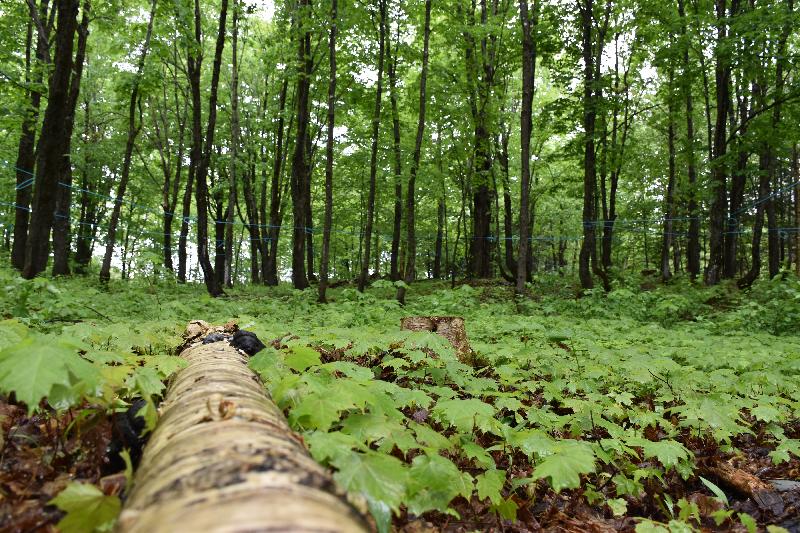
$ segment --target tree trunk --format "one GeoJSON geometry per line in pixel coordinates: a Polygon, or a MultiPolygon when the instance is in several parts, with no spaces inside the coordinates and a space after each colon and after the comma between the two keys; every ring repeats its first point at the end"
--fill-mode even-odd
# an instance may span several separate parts
{"type": "Polygon", "coordinates": [[[182,200],[182,208],[181,225],[179,237],[178,256],[179,261],[178,270],[178,282],[185,283],[187,279],[187,250],[189,226],[191,211],[191,201],[193,192],[194,178],[195,173],[193,165],[190,164],[189,170],[182,200]]]}
{"type": "Polygon", "coordinates": [[[795,245],[794,249],[795,257],[795,274],[800,278],[800,229],[797,228],[800,227],[800,161],[797,161],[800,157],[797,144],[794,144],[792,154],[792,171],[793,181],[797,184],[794,189],[794,215],[795,237],[795,245]]]}
{"type": "Polygon", "coordinates": [[[128,129],[120,181],[116,193],[116,198],[107,234],[106,248],[100,272],[100,282],[108,282],[110,278],[111,263],[116,239],[116,231],[130,174],[132,156],[135,140],[142,126],[141,117],[137,126],[136,121],[136,109],[138,104],[141,115],[141,103],[139,99],[139,84],[141,80],[150,43],[156,9],[156,0],[152,0],[151,9],[145,39],[139,59],[130,97],[128,109],[128,129]]]}
{"type": "Polygon", "coordinates": [[[58,0],[53,8],[57,10],[58,23],[55,37],[56,45],[45,113],[37,149],[36,176],[32,202],[32,212],[28,235],[26,241],[25,262],[21,276],[27,279],[31,279],[46,269],[49,255],[49,242],[58,192],[59,171],[65,156],[66,134],[64,127],[68,112],[70,81],[73,64],[74,35],[77,27],[78,0],[58,0]]]}
{"type": "Polygon", "coordinates": [[[521,136],[521,174],[519,246],[515,289],[518,295],[523,293],[525,285],[530,273],[527,269],[529,263],[530,247],[530,142],[532,131],[532,105],[535,87],[535,71],[537,38],[535,34],[537,30],[539,1],[534,0],[532,12],[529,14],[528,0],[520,0],[520,18],[523,34],[522,42],[523,80],[520,126],[521,136]]]}
{"type": "Polygon", "coordinates": [[[405,285],[398,286],[397,297],[400,304],[405,304],[406,287],[415,280],[416,245],[415,220],[415,181],[421,158],[421,149],[424,136],[427,96],[426,91],[428,69],[431,10],[431,0],[425,0],[425,11],[423,57],[420,78],[419,103],[419,112],[414,151],[407,189],[406,205],[407,251],[404,278],[405,285]]]}
{"type": "MultiPolygon", "coordinates": [[[[751,261],[751,266],[749,270],[736,284],[741,288],[746,288],[751,286],[760,275],[761,267],[761,244],[764,218],[765,204],[761,201],[757,206],[757,210],[752,232],[751,261]]],[[[759,169],[760,171],[758,192],[759,198],[764,198],[770,194],[770,177],[768,171],[769,162],[766,154],[762,153],[759,158],[759,169]]]]}
{"type": "MultiPolygon", "coordinates": [[[[715,125],[713,135],[713,157],[711,163],[711,180],[712,202],[710,207],[709,236],[709,260],[705,274],[706,285],[714,285],[721,280],[723,262],[725,222],[727,218],[727,181],[724,157],[727,151],[726,132],[727,121],[730,102],[730,89],[731,67],[725,50],[727,38],[726,8],[728,0],[715,0],[717,19],[717,40],[715,50],[715,60],[716,102],[717,108],[715,125]]],[[[731,15],[735,15],[733,9],[731,15]]]]}
{"type": "Polygon", "coordinates": [[[594,205],[595,201],[596,175],[595,150],[595,121],[597,112],[594,99],[594,58],[592,53],[594,0],[579,0],[579,10],[581,15],[582,35],[582,55],[584,63],[583,122],[585,139],[584,144],[584,163],[583,208],[582,214],[583,224],[583,241],[580,249],[579,262],[579,275],[581,286],[584,290],[592,289],[594,285],[590,268],[590,259],[595,246],[596,221],[594,205]]]}
{"type": "MultiPolygon", "coordinates": [[[[14,236],[11,254],[11,262],[13,267],[19,270],[24,269],[25,259],[25,252],[30,212],[31,192],[33,188],[35,157],[35,141],[41,98],[41,91],[29,89],[27,95],[30,105],[26,113],[21,126],[21,133],[15,166],[16,178],[14,236]]],[[[33,24],[31,15],[26,38],[26,85],[34,84],[39,85],[42,81],[42,71],[46,57],[45,43],[48,37],[41,34],[41,29],[36,30],[35,65],[31,58],[33,34],[33,24]]],[[[47,2],[42,2],[39,14],[46,18],[47,14],[47,2]]]]}
{"type": "MultiPolygon", "coordinates": [[[[202,56],[196,51],[188,55],[188,69],[193,105],[193,142],[192,153],[190,157],[191,163],[196,169],[196,178],[195,201],[197,206],[197,231],[198,261],[203,273],[206,288],[212,297],[223,295],[223,289],[218,282],[211,264],[208,246],[208,187],[207,180],[214,140],[216,118],[217,96],[222,52],[224,47],[228,0],[222,0],[219,18],[219,25],[212,74],[209,101],[209,115],[204,143],[201,131],[201,76],[202,56]]],[[[199,0],[195,0],[194,11],[194,30],[195,46],[202,50],[201,25],[201,16],[199,0]]]]}
{"type": "Polygon", "coordinates": [[[306,227],[306,182],[309,178],[309,156],[308,149],[310,142],[309,124],[310,120],[309,106],[310,94],[310,79],[312,68],[310,22],[309,18],[310,0],[298,0],[296,21],[298,30],[297,45],[298,54],[297,59],[298,76],[297,81],[297,131],[292,161],[291,190],[293,213],[292,268],[292,282],[295,289],[302,290],[309,286],[305,265],[306,227]]]}
{"type": "Polygon", "coordinates": [[[393,57],[391,53],[391,45],[387,46],[388,72],[390,85],[390,97],[392,114],[394,149],[394,182],[395,186],[393,227],[390,257],[390,280],[395,281],[400,280],[399,255],[402,226],[402,175],[401,132],[396,87],[399,44],[400,40],[398,23],[398,33],[393,57]]]}
{"type": "Polygon", "coordinates": [[[689,223],[686,254],[687,260],[687,270],[692,280],[696,279],[700,274],[700,220],[698,208],[697,173],[695,155],[695,150],[692,85],[693,77],[690,72],[691,67],[689,53],[691,46],[687,39],[687,25],[685,6],[685,0],[678,0],[678,11],[681,22],[681,37],[685,41],[683,49],[683,88],[685,95],[686,136],[686,147],[688,186],[688,210],[689,223]]]}
{"type": "MultiPolygon", "coordinates": [[[[437,201],[437,228],[434,253],[434,262],[432,275],[434,279],[441,279],[442,275],[443,244],[445,220],[445,207],[444,198],[440,197],[437,201]]],[[[446,263],[446,256],[445,258],[445,265],[446,263]]]]}
{"type": "Polygon", "coordinates": [[[358,291],[363,292],[367,283],[369,267],[372,235],[374,219],[377,171],[377,163],[382,96],[382,89],[385,52],[386,16],[386,0],[378,0],[379,8],[379,49],[378,54],[376,94],[372,122],[372,133],[370,167],[369,188],[364,236],[364,252],[362,259],[361,271],[358,281],[358,291]]]}
{"type": "Polygon", "coordinates": [[[228,204],[228,216],[226,222],[225,249],[224,282],[226,287],[233,287],[233,279],[231,270],[233,255],[233,234],[234,206],[237,202],[238,170],[239,163],[238,159],[240,136],[240,130],[238,104],[238,49],[239,13],[240,7],[237,0],[234,0],[234,10],[232,24],[232,65],[230,87],[231,85],[231,159],[228,204]]]}
{"type": "Polygon", "coordinates": [[[665,197],[664,218],[661,258],[661,276],[663,281],[668,281],[672,276],[670,269],[670,251],[673,239],[673,224],[675,216],[674,202],[675,204],[676,168],[675,129],[675,115],[673,89],[674,72],[671,66],[669,72],[668,96],[668,127],[667,131],[668,151],[668,183],[665,197]]]}
{"type": "MultiPolygon", "coordinates": [[[[146,447],[131,490],[116,526],[120,533],[156,533],[174,530],[178,523],[183,531],[207,531],[229,529],[256,531],[316,531],[369,532],[366,520],[349,504],[326,470],[310,457],[301,438],[290,429],[281,411],[267,395],[259,379],[247,366],[247,357],[225,342],[206,344],[196,342],[180,354],[189,364],[172,379],[161,407],[159,422],[146,447]]],[[[208,333],[207,324],[192,322],[187,332],[208,333]]]]}
{"type": "MultiPolygon", "coordinates": [[[[263,245],[262,268],[262,279],[267,285],[274,286],[278,284],[277,269],[277,260],[278,240],[280,235],[282,188],[281,180],[284,157],[285,152],[289,150],[284,146],[284,132],[286,100],[288,85],[288,76],[285,76],[283,82],[279,97],[278,123],[276,127],[276,137],[275,158],[273,162],[273,173],[270,188],[270,198],[269,221],[266,220],[266,196],[265,185],[262,189],[261,220],[265,227],[264,232],[268,235],[267,240],[263,245]]],[[[288,129],[291,130],[291,122],[288,129]]]]}
{"type": "Polygon", "coordinates": [[[85,58],[88,35],[90,4],[88,0],[84,0],[81,21],[78,30],[77,49],[73,66],[73,72],[70,83],[70,92],[67,113],[63,126],[65,139],[64,153],[59,170],[59,188],[57,195],[53,227],[53,245],[54,259],[52,271],[53,276],[70,274],[69,260],[71,231],[70,227],[73,180],[72,172],[71,151],[72,136],[85,58]]]}
{"type": "Polygon", "coordinates": [[[330,243],[332,226],[333,206],[333,161],[336,91],[336,40],[338,28],[338,0],[331,0],[329,40],[329,76],[327,110],[327,133],[325,179],[325,207],[323,227],[323,239],[320,263],[320,279],[318,289],[318,302],[327,303],[326,292],[328,284],[330,243]]]}

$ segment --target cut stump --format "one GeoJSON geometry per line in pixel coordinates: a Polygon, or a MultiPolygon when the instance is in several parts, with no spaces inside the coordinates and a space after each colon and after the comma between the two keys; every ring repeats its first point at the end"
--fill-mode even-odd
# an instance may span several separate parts
{"type": "MultiPolygon", "coordinates": [[[[363,532],[371,530],[368,523],[337,488],[329,472],[312,459],[299,436],[291,431],[281,411],[267,395],[261,381],[247,366],[248,358],[224,341],[204,345],[194,342],[180,354],[189,362],[172,380],[160,409],[160,419],[146,447],[131,490],[117,524],[116,531],[150,533],[181,531],[202,532],[287,531],[363,532]]],[[[188,342],[200,340],[212,328],[195,320],[184,335],[188,342]]]]}
{"type": "Polygon", "coordinates": [[[447,339],[455,349],[458,357],[463,362],[467,362],[472,354],[472,350],[469,344],[466,333],[464,318],[455,316],[410,316],[401,319],[401,329],[413,331],[427,331],[435,333],[447,339]]]}

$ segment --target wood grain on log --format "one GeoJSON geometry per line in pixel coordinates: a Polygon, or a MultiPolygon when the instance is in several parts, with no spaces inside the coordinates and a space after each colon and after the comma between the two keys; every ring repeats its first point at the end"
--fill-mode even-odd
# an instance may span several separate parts
{"type": "MultiPolygon", "coordinates": [[[[160,407],[161,417],[147,446],[116,528],[120,532],[156,533],[170,531],[291,531],[362,532],[370,530],[366,521],[337,488],[329,472],[311,458],[300,437],[291,431],[281,411],[268,397],[260,380],[247,366],[248,358],[225,342],[193,344],[181,353],[189,364],[175,376],[160,407]]],[[[193,323],[186,335],[198,339],[205,324],[193,323]]]]}

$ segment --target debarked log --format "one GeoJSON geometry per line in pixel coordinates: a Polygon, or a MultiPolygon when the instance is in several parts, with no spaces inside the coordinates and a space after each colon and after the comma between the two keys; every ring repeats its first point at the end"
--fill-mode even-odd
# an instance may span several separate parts
{"type": "Polygon", "coordinates": [[[300,436],[291,431],[281,411],[267,395],[260,380],[247,366],[247,357],[224,341],[207,344],[193,343],[180,354],[189,364],[172,379],[160,409],[161,415],[144,453],[116,527],[117,532],[199,532],[288,531],[363,532],[371,529],[367,521],[336,486],[329,472],[311,458],[300,436]]]}

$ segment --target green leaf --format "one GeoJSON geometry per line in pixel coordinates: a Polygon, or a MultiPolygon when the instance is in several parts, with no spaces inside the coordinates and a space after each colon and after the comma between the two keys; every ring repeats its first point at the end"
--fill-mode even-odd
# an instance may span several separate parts
{"type": "Polygon", "coordinates": [[[391,521],[392,517],[391,508],[383,502],[366,497],[369,510],[375,520],[378,531],[378,533],[389,533],[391,530],[391,521]]]}
{"type": "Polygon", "coordinates": [[[488,498],[493,505],[500,505],[502,500],[502,490],[506,480],[506,474],[504,470],[492,469],[480,474],[476,478],[476,485],[478,496],[481,500],[488,498]]]}
{"type": "Polygon", "coordinates": [[[59,529],[64,533],[83,533],[97,531],[109,531],[119,514],[121,507],[120,499],[116,496],[107,496],[94,485],[72,482],[65,489],[49,502],[68,514],[58,523],[59,529]]]}
{"type": "Polygon", "coordinates": [[[294,346],[290,348],[290,353],[285,358],[285,362],[288,367],[296,371],[301,372],[312,366],[319,365],[320,363],[320,354],[314,349],[308,346],[294,346]]]}
{"type": "Polygon", "coordinates": [[[739,520],[745,527],[749,533],[756,533],[758,527],[755,519],[750,515],[746,513],[740,512],[739,511],[738,516],[739,520]]]}
{"type": "Polygon", "coordinates": [[[517,515],[518,505],[510,498],[506,500],[502,500],[498,505],[492,505],[492,509],[496,512],[503,518],[509,520],[516,521],[517,515]]]}
{"type": "Polygon", "coordinates": [[[315,431],[305,439],[315,460],[319,462],[324,462],[330,459],[337,460],[347,455],[351,454],[353,449],[364,449],[362,443],[354,437],[340,432],[331,432],[315,431]]]}
{"type": "Polygon", "coordinates": [[[627,501],[621,498],[615,498],[613,499],[609,499],[606,503],[612,512],[614,516],[624,516],[627,512],[627,501]]]}
{"type": "Polygon", "coordinates": [[[18,343],[28,336],[28,328],[17,320],[2,320],[0,323],[0,350],[18,343]]]}
{"type": "Polygon", "coordinates": [[[545,457],[533,471],[532,476],[537,479],[549,478],[551,486],[557,492],[565,488],[576,488],[580,486],[580,475],[593,472],[595,468],[595,457],[590,445],[584,442],[569,440],[563,440],[555,443],[551,450],[552,454],[545,457]]]}
{"type": "Polygon", "coordinates": [[[476,427],[484,431],[491,429],[490,421],[493,420],[494,408],[490,405],[477,399],[468,399],[466,400],[454,399],[452,400],[439,400],[433,410],[433,414],[440,420],[456,427],[459,431],[467,433],[472,431],[476,427]]]}
{"type": "Polygon", "coordinates": [[[708,488],[725,507],[729,507],[729,502],[725,493],[716,485],[700,475],[699,478],[704,485],[708,488]]]}
{"type": "Polygon", "coordinates": [[[29,414],[34,411],[42,399],[49,395],[54,386],[58,384],[69,387],[72,383],[67,360],[76,358],[80,359],[78,355],[68,348],[43,337],[34,337],[30,336],[19,343],[3,350],[0,354],[0,390],[7,393],[15,392],[17,399],[27,404],[29,414]]]}
{"type": "Polygon", "coordinates": [[[670,533],[670,529],[661,524],[645,519],[640,522],[636,525],[635,532],[638,533],[670,533]]]}
{"type": "Polygon", "coordinates": [[[160,396],[162,391],[165,387],[157,370],[150,367],[138,367],[128,381],[128,387],[138,392],[144,399],[152,396],[160,396]]]}
{"type": "Polygon", "coordinates": [[[447,511],[448,505],[453,498],[460,494],[468,497],[472,492],[472,478],[466,473],[462,473],[453,462],[439,455],[426,455],[415,456],[410,470],[409,499],[407,503],[408,508],[411,513],[418,515],[431,510],[447,511]]]}
{"type": "Polygon", "coordinates": [[[332,391],[329,395],[318,392],[308,393],[290,413],[290,422],[300,424],[308,428],[326,431],[330,428],[332,424],[340,419],[340,413],[355,406],[354,402],[340,391],[332,391]]]}
{"type": "Polygon", "coordinates": [[[786,439],[778,445],[778,447],[773,451],[769,453],[773,463],[778,464],[789,461],[790,459],[790,453],[800,458],[800,439],[786,439]]]}
{"type": "Polygon", "coordinates": [[[637,437],[627,439],[626,442],[629,446],[636,446],[641,447],[646,458],[656,457],[666,469],[676,466],[682,461],[688,461],[691,457],[691,452],[679,442],[672,440],[662,440],[656,442],[637,437]]]}
{"type": "Polygon", "coordinates": [[[345,490],[363,494],[367,499],[382,503],[398,514],[400,505],[404,500],[409,479],[409,473],[401,461],[394,457],[372,452],[366,453],[355,453],[334,459],[331,464],[339,471],[334,475],[336,480],[345,490]]]}

